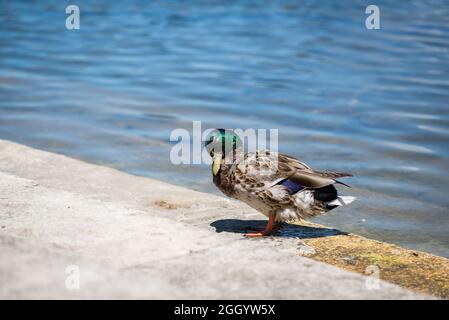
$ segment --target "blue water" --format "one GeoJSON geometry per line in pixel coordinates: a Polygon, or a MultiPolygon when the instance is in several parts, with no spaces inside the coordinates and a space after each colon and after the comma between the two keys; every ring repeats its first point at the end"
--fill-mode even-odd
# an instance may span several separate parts
{"type": "Polygon", "coordinates": [[[8,1],[0,0],[0,138],[106,165],[135,174],[147,176],[209,192],[216,192],[211,182],[210,169],[205,165],[174,166],[170,162],[170,132],[176,128],[192,129],[192,120],[202,120],[203,127],[250,128],[279,128],[279,150],[298,157],[315,168],[352,172],[356,177],[346,181],[354,187],[342,192],[359,197],[357,202],[315,220],[321,223],[348,231],[449,257],[449,1],[374,1],[381,9],[381,30],[366,30],[365,23],[367,1],[130,1],[117,3],[112,1],[8,1]],[[65,6],[76,3],[81,9],[81,29],[68,31],[65,27],[65,6]]]}

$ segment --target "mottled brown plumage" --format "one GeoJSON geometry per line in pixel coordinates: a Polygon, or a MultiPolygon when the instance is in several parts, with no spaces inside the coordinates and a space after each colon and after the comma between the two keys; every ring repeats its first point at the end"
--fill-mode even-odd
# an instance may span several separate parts
{"type": "Polygon", "coordinates": [[[341,172],[331,172],[314,170],[306,164],[291,156],[266,150],[243,154],[242,150],[239,145],[234,143],[234,148],[227,152],[221,146],[225,139],[223,137],[234,137],[229,134],[225,136],[222,132],[206,143],[214,159],[213,170],[213,182],[225,195],[242,201],[270,218],[270,224],[274,221],[281,222],[312,217],[328,211],[338,206],[352,202],[354,197],[339,197],[334,185],[339,182],[335,179],[351,176],[350,174],[341,172]]]}

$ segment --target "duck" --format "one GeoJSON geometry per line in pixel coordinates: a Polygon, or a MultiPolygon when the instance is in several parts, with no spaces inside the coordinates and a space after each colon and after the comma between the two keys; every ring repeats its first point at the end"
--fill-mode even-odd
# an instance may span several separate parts
{"type": "Polygon", "coordinates": [[[268,221],[264,229],[246,233],[245,237],[262,237],[271,235],[274,231],[279,231],[285,223],[295,220],[303,220],[323,214],[338,207],[352,203],[357,198],[350,196],[339,196],[335,185],[351,186],[336,179],[352,177],[350,173],[315,170],[305,163],[292,156],[282,153],[265,150],[259,150],[244,153],[240,136],[229,129],[214,129],[206,138],[204,144],[207,151],[212,159],[212,169],[213,183],[224,195],[243,202],[268,217],[268,221]]]}

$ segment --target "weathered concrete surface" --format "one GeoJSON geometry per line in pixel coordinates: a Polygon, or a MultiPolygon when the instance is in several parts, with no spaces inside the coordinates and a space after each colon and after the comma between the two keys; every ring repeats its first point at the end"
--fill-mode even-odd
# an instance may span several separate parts
{"type": "Polygon", "coordinates": [[[403,287],[434,295],[442,298],[449,299],[449,259],[423,252],[406,249],[396,245],[370,239],[353,234],[345,234],[316,238],[305,238],[304,241],[307,245],[314,248],[313,252],[308,254],[312,259],[328,263],[350,271],[354,271],[365,275],[368,271],[373,272],[373,265],[378,269],[380,278],[399,285],[403,287]]]}
{"type": "MultiPolygon", "coordinates": [[[[260,239],[243,239],[241,233],[248,224],[258,223],[254,219],[263,220],[262,216],[243,205],[224,198],[198,192],[145,178],[130,175],[108,168],[86,163],[63,156],[37,150],[0,139],[0,298],[189,298],[198,299],[229,298],[233,299],[254,298],[305,299],[320,298],[329,299],[430,298],[382,281],[377,289],[365,277],[298,255],[310,249],[300,238],[287,232],[285,236],[260,239]],[[68,290],[65,286],[67,265],[77,265],[80,269],[80,290],[68,290]]],[[[338,234],[337,230],[323,229],[322,236],[338,234]]]]}

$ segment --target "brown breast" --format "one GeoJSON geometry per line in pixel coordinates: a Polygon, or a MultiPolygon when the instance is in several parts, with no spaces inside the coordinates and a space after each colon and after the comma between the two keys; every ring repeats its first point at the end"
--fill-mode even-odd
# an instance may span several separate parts
{"type": "Polygon", "coordinates": [[[233,180],[233,175],[230,173],[231,165],[227,164],[222,164],[219,171],[217,175],[213,177],[213,181],[216,186],[220,190],[226,195],[230,197],[233,197],[235,193],[234,189],[233,180]]]}

